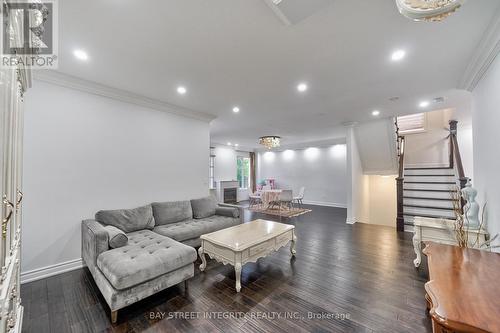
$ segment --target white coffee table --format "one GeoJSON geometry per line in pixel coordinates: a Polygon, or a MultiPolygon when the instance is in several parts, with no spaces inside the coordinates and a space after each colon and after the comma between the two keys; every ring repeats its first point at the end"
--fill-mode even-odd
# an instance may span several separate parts
{"type": "Polygon", "coordinates": [[[236,277],[236,291],[240,293],[241,287],[241,269],[244,264],[250,262],[255,262],[260,258],[264,257],[286,245],[291,241],[291,245],[290,250],[293,257],[296,253],[295,246],[297,239],[294,226],[271,221],[263,220],[258,219],[254,221],[207,234],[201,236],[201,246],[198,251],[200,257],[202,261],[200,268],[202,272],[206,267],[206,261],[205,254],[221,263],[234,265],[236,277]]]}

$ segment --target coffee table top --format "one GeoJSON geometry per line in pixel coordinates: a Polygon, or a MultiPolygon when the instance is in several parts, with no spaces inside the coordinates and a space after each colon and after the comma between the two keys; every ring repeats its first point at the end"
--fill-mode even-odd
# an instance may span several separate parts
{"type": "Polygon", "coordinates": [[[211,233],[203,235],[199,238],[221,246],[229,248],[236,251],[242,251],[252,246],[280,235],[295,228],[295,226],[271,221],[258,219],[253,221],[224,229],[211,233]]]}

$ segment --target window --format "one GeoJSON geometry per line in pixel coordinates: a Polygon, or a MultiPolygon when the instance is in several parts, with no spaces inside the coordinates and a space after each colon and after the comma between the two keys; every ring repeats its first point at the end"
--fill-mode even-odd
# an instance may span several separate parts
{"type": "Polygon", "coordinates": [[[214,174],[215,156],[216,155],[210,155],[209,168],[209,188],[211,189],[215,189],[216,187],[214,174]]]}
{"type": "Polygon", "coordinates": [[[407,134],[423,132],[425,131],[426,119],[425,113],[420,113],[416,114],[410,115],[405,116],[397,117],[397,121],[399,129],[399,134],[407,134]]]}
{"type": "Polygon", "coordinates": [[[250,187],[250,158],[248,157],[244,157],[238,156],[237,159],[237,179],[239,184],[239,188],[244,189],[246,189],[250,187]]]}

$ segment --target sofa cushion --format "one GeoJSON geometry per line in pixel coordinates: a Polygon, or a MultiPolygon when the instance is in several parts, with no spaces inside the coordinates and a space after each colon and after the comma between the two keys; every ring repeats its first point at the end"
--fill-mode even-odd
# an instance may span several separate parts
{"type": "Polygon", "coordinates": [[[202,236],[201,235],[224,229],[239,224],[240,220],[234,218],[216,215],[202,219],[194,219],[176,223],[159,226],[155,227],[153,231],[159,234],[181,242],[202,236]]]}
{"type": "Polygon", "coordinates": [[[192,201],[191,202],[193,212],[193,216],[195,219],[199,219],[215,215],[216,209],[218,205],[214,197],[210,196],[202,198],[190,200],[192,201]]]}
{"type": "Polygon", "coordinates": [[[127,245],[128,241],[128,238],[126,234],[121,230],[113,226],[109,225],[105,226],[104,227],[104,228],[108,234],[108,239],[109,247],[114,248],[118,248],[127,245]]]}
{"type": "Polygon", "coordinates": [[[132,232],[145,229],[152,229],[155,224],[151,204],[146,206],[140,207],[133,209],[107,210],[102,210],[96,213],[95,218],[97,221],[107,225],[111,225],[116,227],[126,233],[132,232]]]}
{"type": "Polygon", "coordinates": [[[238,208],[232,207],[218,207],[217,206],[215,215],[225,216],[230,217],[236,218],[240,217],[240,212],[238,208]]]}
{"type": "Polygon", "coordinates": [[[100,254],[97,259],[97,266],[114,288],[121,290],[129,288],[193,263],[197,259],[196,249],[155,233],[149,230],[142,230],[136,232],[128,233],[129,245],[120,248],[107,251],[100,254]]]}
{"type": "Polygon", "coordinates": [[[187,200],[187,201],[166,202],[160,203],[152,203],[153,214],[155,221],[155,225],[163,225],[178,222],[189,219],[193,218],[193,212],[191,206],[191,202],[187,200]]]}

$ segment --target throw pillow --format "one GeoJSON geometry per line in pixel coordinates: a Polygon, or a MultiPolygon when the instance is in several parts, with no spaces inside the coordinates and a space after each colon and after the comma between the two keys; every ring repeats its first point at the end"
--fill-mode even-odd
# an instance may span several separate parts
{"type": "Polygon", "coordinates": [[[117,248],[122,247],[128,244],[128,236],[121,230],[113,226],[109,225],[108,226],[104,226],[108,234],[109,242],[109,246],[114,249],[117,248]]]}
{"type": "Polygon", "coordinates": [[[153,229],[155,225],[151,204],[146,206],[140,207],[133,209],[109,210],[103,210],[96,213],[95,219],[103,224],[114,226],[126,233],[146,229],[153,229]]]}
{"type": "Polygon", "coordinates": [[[209,217],[215,215],[216,209],[218,206],[216,200],[211,196],[209,196],[204,198],[196,199],[191,200],[191,204],[193,212],[193,216],[195,219],[199,219],[209,217]]]}

